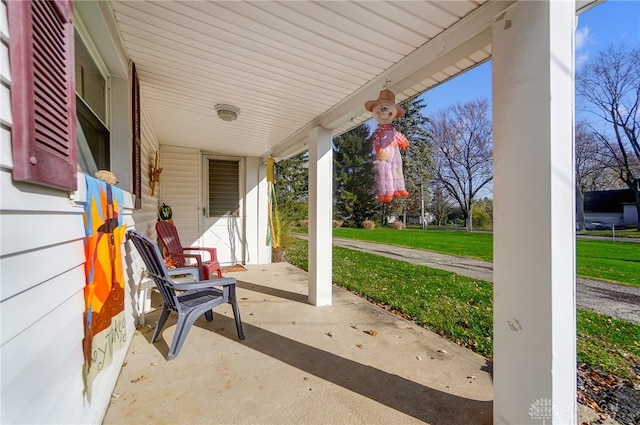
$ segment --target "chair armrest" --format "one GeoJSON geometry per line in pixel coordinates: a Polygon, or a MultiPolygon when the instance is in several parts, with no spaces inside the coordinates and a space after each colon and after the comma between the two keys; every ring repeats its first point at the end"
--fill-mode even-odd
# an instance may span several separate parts
{"type": "Polygon", "coordinates": [[[226,278],[212,279],[210,280],[190,283],[178,284],[174,284],[175,289],[184,290],[197,289],[208,288],[218,286],[234,286],[237,282],[236,278],[228,277],[226,278]]]}
{"type": "Polygon", "coordinates": [[[186,251],[201,251],[208,252],[210,256],[210,261],[215,262],[217,261],[217,249],[215,248],[194,247],[182,247],[183,252],[186,251]]]}
{"type": "Polygon", "coordinates": [[[173,277],[177,275],[182,275],[189,274],[195,277],[195,281],[200,281],[202,277],[201,276],[201,268],[197,267],[180,267],[182,268],[168,269],[168,273],[169,277],[173,277]]]}
{"type": "Polygon", "coordinates": [[[198,267],[202,267],[203,266],[202,262],[201,255],[195,254],[185,254],[179,253],[167,252],[166,256],[169,256],[181,258],[192,258],[196,260],[198,267]]]}

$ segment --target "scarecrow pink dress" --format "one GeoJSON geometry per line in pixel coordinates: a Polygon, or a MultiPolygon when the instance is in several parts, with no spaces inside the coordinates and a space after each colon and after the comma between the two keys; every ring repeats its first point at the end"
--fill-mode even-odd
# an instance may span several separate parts
{"type": "Polygon", "coordinates": [[[410,146],[407,138],[401,133],[395,130],[391,124],[379,124],[374,137],[374,148],[377,158],[374,164],[376,175],[376,200],[385,203],[391,202],[394,197],[407,197],[408,193],[405,187],[400,150],[410,146]]]}

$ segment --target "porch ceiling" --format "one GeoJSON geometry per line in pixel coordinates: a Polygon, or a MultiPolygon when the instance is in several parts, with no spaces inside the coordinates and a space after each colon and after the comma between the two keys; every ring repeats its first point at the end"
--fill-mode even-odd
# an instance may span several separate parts
{"type": "Polygon", "coordinates": [[[337,135],[370,118],[364,107],[365,100],[375,99],[387,80],[398,101],[417,95],[489,59],[491,54],[490,35],[492,19],[510,5],[512,1],[256,1],[166,1],[112,0],[113,14],[127,53],[137,67],[143,100],[160,143],[197,148],[224,155],[284,157],[304,150],[308,131],[317,124],[330,129],[337,135]],[[217,118],[214,105],[219,103],[236,105],[242,111],[235,122],[224,122],[217,118]]]}

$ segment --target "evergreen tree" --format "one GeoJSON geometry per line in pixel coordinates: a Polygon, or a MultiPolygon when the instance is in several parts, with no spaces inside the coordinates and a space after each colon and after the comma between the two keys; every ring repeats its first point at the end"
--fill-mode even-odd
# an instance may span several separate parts
{"type": "Polygon", "coordinates": [[[409,193],[409,198],[393,200],[402,208],[401,213],[405,215],[420,216],[426,211],[422,210],[427,203],[427,188],[431,179],[432,161],[432,147],[429,134],[426,128],[430,120],[421,112],[426,106],[425,100],[416,97],[405,101],[401,105],[406,111],[404,115],[394,121],[393,125],[396,130],[404,134],[409,141],[409,146],[401,151],[406,189],[409,193]]]}
{"type": "Polygon", "coordinates": [[[334,215],[343,219],[347,227],[360,227],[364,220],[373,219],[378,213],[378,206],[375,200],[375,178],[373,170],[373,154],[371,146],[371,132],[367,124],[363,124],[342,135],[334,138],[333,142],[334,158],[334,200],[335,206],[334,215]]]}
{"type": "Polygon", "coordinates": [[[276,164],[275,175],[276,182],[275,185],[276,197],[278,208],[282,216],[294,221],[304,220],[308,218],[308,150],[298,155],[285,160],[281,160],[276,164]]]}

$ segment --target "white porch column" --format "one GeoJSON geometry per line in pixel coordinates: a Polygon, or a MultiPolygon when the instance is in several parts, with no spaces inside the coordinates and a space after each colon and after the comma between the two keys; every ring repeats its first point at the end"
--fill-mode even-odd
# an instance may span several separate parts
{"type": "Polygon", "coordinates": [[[308,236],[309,302],[317,306],[332,305],[332,167],[332,138],[331,131],[320,127],[315,127],[309,134],[309,232],[308,236]]]}
{"type": "Polygon", "coordinates": [[[573,150],[575,1],[521,1],[494,19],[492,30],[493,82],[494,163],[494,424],[577,424],[576,383],[575,265],[575,227],[573,150]]]}

